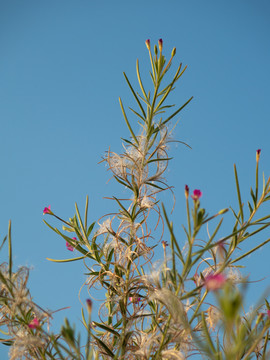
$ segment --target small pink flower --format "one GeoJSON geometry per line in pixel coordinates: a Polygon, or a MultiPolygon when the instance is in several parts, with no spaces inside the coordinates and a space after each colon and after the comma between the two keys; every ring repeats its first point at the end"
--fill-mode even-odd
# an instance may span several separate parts
{"type": "Polygon", "coordinates": [[[226,281],[226,277],[222,274],[221,273],[219,274],[212,274],[208,275],[205,279],[205,286],[208,291],[214,291],[219,289],[223,287],[223,286],[226,281]]]}
{"type": "Polygon", "coordinates": [[[267,310],[267,315],[270,320],[270,310],[267,310]]]}
{"type": "MultiPolygon", "coordinates": [[[[72,251],[74,251],[74,247],[71,245],[66,241],[66,246],[67,250],[72,251]]],[[[78,239],[75,237],[71,238],[76,241],[78,239]]]]}
{"type": "Polygon", "coordinates": [[[50,204],[49,206],[44,208],[43,213],[43,215],[48,214],[52,214],[51,208],[50,204]]]}
{"type": "Polygon", "coordinates": [[[138,304],[141,300],[141,298],[139,297],[135,296],[133,297],[129,297],[129,301],[133,303],[138,304]]]}
{"type": "Polygon", "coordinates": [[[29,328],[33,329],[37,329],[40,325],[40,324],[39,320],[35,317],[34,318],[28,325],[29,328]]]}
{"type": "Polygon", "coordinates": [[[256,152],[256,161],[258,162],[260,158],[261,149],[258,149],[256,152]]]}
{"type": "Polygon", "coordinates": [[[162,242],[161,242],[164,249],[166,248],[164,247],[167,247],[169,245],[168,242],[163,240],[162,242]]]}
{"type": "Polygon", "coordinates": [[[145,42],[147,49],[150,50],[150,39],[147,39],[145,42]]]}
{"type": "Polygon", "coordinates": [[[198,201],[201,197],[202,196],[202,192],[200,190],[196,189],[193,191],[193,195],[191,196],[194,201],[198,201]]]}

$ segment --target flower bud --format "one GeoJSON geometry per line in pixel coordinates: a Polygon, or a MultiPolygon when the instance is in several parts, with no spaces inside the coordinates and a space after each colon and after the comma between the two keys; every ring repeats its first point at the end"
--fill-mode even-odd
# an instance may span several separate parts
{"type": "Polygon", "coordinates": [[[258,162],[260,158],[261,149],[258,149],[256,152],[256,162],[258,162]]]}
{"type": "Polygon", "coordinates": [[[171,57],[174,57],[176,53],[176,48],[174,47],[171,54],[171,57]]]}
{"type": "Polygon", "coordinates": [[[159,50],[161,52],[162,52],[163,46],[163,41],[164,40],[160,39],[158,40],[159,50]]]}
{"type": "Polygon", "coordinates": [[[222,215],[228,211],[230,209],[226,208],[221,210],[218,212],[218,215],[222,215]]]}
{"type": "Polygon", "coordinates": [[[90,299],[86,299],[87,307],[89,314],[91,314],[92,308],[92,300],[90,299]]]}
{"type": "Polygon", "coordinates": [[[185,185],[185,194],[186,200],[189,196],[189,189],[188,185],[185,185]]]}
{"type": "Polygon", "coordinates": [[[150,39],[147,39],[145,42],[147,49],[150,50],[150,39]]]}

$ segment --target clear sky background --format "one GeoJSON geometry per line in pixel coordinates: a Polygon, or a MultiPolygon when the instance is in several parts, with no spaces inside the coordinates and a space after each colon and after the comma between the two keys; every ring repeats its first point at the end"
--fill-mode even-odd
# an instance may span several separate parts
{"type": "MultiPolygon", "coordinates": [[[[139,90],[136,80],[136,59],[139,58],[143,76],[148,78],[150,66],[144,41],[149,38],[154,45],[160,37],[164,42],[164,54],[169,58],[172,48],[177,48],[173,69],[181,62],[189,67],[172,95],[171,102],[180,105],[193,95],[194,99],[178,117],[179,122],[174,133],[174,138],[187,142],[193,150],[180,145],[171,145],[171,153],[174,158],[169,167],[168,182],[175,187],[176,208],[172,218],[179,231],[179,238],[184,238],[180,225],[185,222],[184,184],[188,184],[191,189],[198,188],[203,192],[202,205],[211,213],[237,203],[232,164],[237,163],[243,199],[249,199],[250,186],[254,184],[256,149],[262,148],[260,167],[267,178],[270,174],[270,114],[269,105],[270,83],[270,4],[268,0],[187,1],[177,0],[120,1],[20,0],[5,1],[0,0],[0,160],[1,176],[0,199],[0,233],[3,239],[7,232],[8,220],[12,219],[12,229],[15,265],[27,265],[33,267],[30,284],[34,300],[43,307],[55,310],[67,306],[72,308],[55,315],[55,329],[66,315],[80,327],[80,306],[78,292],[85,279],[83,263],[57,264],[49,262],[45,258],[64,258],[73,255],[66,250],[65,243],[42,222],[44,207],[50,205],[55,213],[66,219],[74,215],[74,202],[83,207],[86,195],[90,197],[89,221],[97,220],[103,215],[115,209],[115,205],[102,197],[121,194],[121,188],[111,182],[107,184],[109,176],[103,164],[98,164],[107,149],[121,151],[121,137],[129,136],[117,101],[120,95],[126,107],[134,105],[122,73],[126,72],[135,88],[139,90]]],[[[250,280],[267,279],[252,285],[251,302],[269,285],[269,264],[270,246],[249,259],[245,274],[250,274],[250,280]]],[[[7,358],[7,351],[0,346],[1,359],[7,358]]],[[[1,253],[1,262],[6,259],[7,248],[1,253]]],[[[269,238],[269,230],[258,242],[269,238]]],[[[171,208],[172,200],[168,195],[167,207],[171,208]]],[[[228,214],[228,227],[232,217],[228,214]]]]}

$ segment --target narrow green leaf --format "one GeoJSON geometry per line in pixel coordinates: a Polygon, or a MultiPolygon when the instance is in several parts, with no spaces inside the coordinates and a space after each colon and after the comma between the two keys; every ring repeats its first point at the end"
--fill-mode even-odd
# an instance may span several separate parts
{"type": "Polygon", "coordinates": [[[83,307],[81,310],[82,320],[84,325],[86,329],[87,331],[88,329],[88,325],[87,325],[85,317],[83,307]]]}
{"type": "Polygon", "coordinates": [[[202,311],[201,315],[203,327],[205,335],[206,335],[207,343],[210,347],[213,353],[215,354],[216,352],[216,350],[213,343],[211,336],[210,336],[206,322],[204,313],[202,311]]]}
{"type": "Polygon", "coordinates": [[[7,239],[7,236],[5,236],[0,247],[0,252],[7,239]]]}
{"type": "Polygon", "coordinates": [[[253,213],[253,209],[250,203],[251,202],[248,202],[248,205],[250,212],[251,215],[253,213]]]}
{"type": "Polygon", "coordinates": [[[153,162],[168,161],[173,159],[173,157],[169,157],[171,158],[157,158],[149,160],[146,162],[149,164],[153,162]]]}
{"type": "Polygon", "coordinates": [[[144,121],[142,122],[145,122],[145,118],[143,118],[140,114],[130,107],[128,108],[137,116],[141,119],[144,121]]]}
{"type": "Polygon", "coordinates": [[[122,102],[120,97],[119,96],[119,100],[122,112],[127,125],[132,136],[136,143],[139,145],[139,143],[135,135],[127,118],[122,102]]]}
{"type": "Polygon", "coordinates": [[[87,235],[86,233],[87,237],[88,238],[92,231],[95,225],[95,222],[93,222],[89,227],[87,231],[87,235]]]}
{"type": "Polygon", "coordinates": [[[66,262],[70,262],[80,260],[85,258],[85,256],[80,256],[80,257],[68,259],[55,259],[47,258],[45,259],[53,262],[63,263],[66,262]]]}
{"type": "Polygon", "coordinates": [[[178,252],[179,257],[182,263],[184,264],[184,261],[182,253],[180,248],[175,237],[173,230],[168,218],[163,202],[162,204],[162,208],[164,215],[166,223],[171,235],[171,239],[173,242],[178,252]]]}
{"type": "Polygon", "coordinates": [[[129,81],[128,77],[126,76],[125,72],[123,73],[126,80],[129,86],[131,91],[132,91],[132,93],[136,100],[139,106],[144,117],[145,119],[146,115],[144,109],[141,103],[134,90],[130,82],[129,81]]]}
{"type": "Polygon", "coordinates": [[[122,185],[129,188],[131,191],[132,189],[132,188],[129,184],[129,183],[122,181],[118,176],[114,175],[115,180],[122,185]]]}
{"type": "Polygon", "coordinates": [[[148,98],[144,89],[141,78],[139,68],[139,61],[137,58],[136,66],[137,76],[140,87],[143,94],[145,98],[145,100],[148,100],[148,98]]]}
{"type": "Polygon", "coordinates": [[[12,248],[11,231],[11,220],[9,220],[8,232],[8,236],[9,252],[9,275],[11,279],[12,273],[13,260],[12,257],[12,248]]]}
{"type": "Polygon", "coordinates": [[[111,356],[109,357],[114,358],[114,354],[110,349],[104,342],[94,335],[92,335],[93,337],[102,348],[104,349],[108,356],[111,356]]]}
{"type": "Polygon", "coordinates": [[[76,211],[79,221],[82,233],[83,233],[83,237],[84,237],[83,239],[86,244],[88,241],[85,228],[84,227],[79,211],[77,204],[78,203],[75,203],[75,207],[76,211]]]}
{"type": "Polygon", "coordinates": [[[101,260],[99,255],[99,251],[95,242],[94,240],[92,243],[92,248],[93,248],[96,260],[98,263],[101,263],[101,260]]]}
{"type": "Polygon", "coordinates": [[[244,222],[243,205],[242,203],[240,190],[238,178],[236,166],[234,163],[234,169],[235,177],[237,192],[238,197],[239,207],[241,218],[242,223],[244,222]]]}
{"type": "Polygon", "coordinates": [[[129,217],[131,220],[131,215],[130,214],[121,203],[117,198],[113,196],[113,197],[121,208],[128,218],[129,217]]]}
{"type": "Polygon", "coordinates": [[[270,241],[270,238],[268,239],[262,243],[252,249],[244,254],[237,258],[232,261],[231,260],[231,264],[235,263],[249,255],[260,248],[266,244],[270,241]]]}
{"type": "Polygon", "coordinates": [[[117,331],[110,327],[105,325],[106,324],[102,324],[95,321],[93,321],[93,324],[115,335],[118,337],[120,337],[120,336],[117,331]]]}
{"type": "Polygon", "coordinates": [[[167,88],[166,92],[165,93],[157,105],[154,111],[155,114],[156,112],[165,100],[169,94],[174,84],[177,80],[177,77],[181,69],[182,64],[180,64],[178,68],[174,78],[172,82],[171,82],[167,88]]]}
{"type": "Polygon", "coordinates": [[[85,233],[87,233],[87,226],[88,214],[89,198],[87,194],[86,198],[85,213],[84,221],[84,225],[85,233]]]}
{"type": "Polygon", "coordinates": [[[164,121],[163,120],[162,125],[164,125],[174,117],[182,110],[183,110],[185,106],[187,106],[189,102],[193,99],[193,95],[189,100],[176,111],[164,121]]]}

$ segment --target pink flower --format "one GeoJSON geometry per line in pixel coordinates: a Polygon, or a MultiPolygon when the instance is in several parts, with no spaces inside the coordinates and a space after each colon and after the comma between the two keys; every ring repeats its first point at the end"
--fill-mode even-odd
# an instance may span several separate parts
{"type": "Polygon", "coordinates": [[[260,158],[261,149],[258,149],[256,152],[256,161],[258,162],[260,158]]]}
{"type": "Polygon", "coordinates": [[[224,283],[226,282],[226,278],[223,274],[219,273],[220,274],[212,274],[208,275],[205,279],[205,286],[208,291],[214,291],[219,289],[223,287],[224,283]]]}
{"type": "Polygon", "coordinates": [[[39,320],[35,317],[34,318],[28,325],[29,328],[34,329],[38,328],[40,325],[40,324],[39,320]]]}
{"type": "Polygon", "coordinates": [[[270,310],[267,310],[267,315],[270,320],[270,310]]]}
{"type": "Polygon", "coordinates": [[[129,301],[131,301],[133,303],[138,304],[141,300],[141,298],[136,296],[132,297],[129,297],[129,301]]]}
{"type": "MultiPolygon", "coordinates": [[[[66,241],[66,246],[67,250],[72,251],[74,251],[74,247],[71,245],[66,241]]],[[[75,237],[71,238],[76,241],[78,239],[75,237]]]]}
{"type": "Polygon", "coordinates": [[[163,240],[162,242],[161,242],[164,249],[166,248],[164,247],[167,247],[169,245],[168,242],[163,240]]]}
{"type": "Polygon", "coordinates": [[[43,215],[48,214],[52,214],[51,208],[50,204],[49,206],[44,208],[43,213],[43,215]]]}
{"type": "Polygon", "coordinates": [[[196,189],[193,191],[193,195],[191,196],[194,201],[198,201],[201,197],[202,196],[202,192],[200,190],[196,189]]]}
{"type": "Polygon", "coordinates": [[[150,50],[150,39],[147,39],[145,42],[147,49],[150,50]]]}

